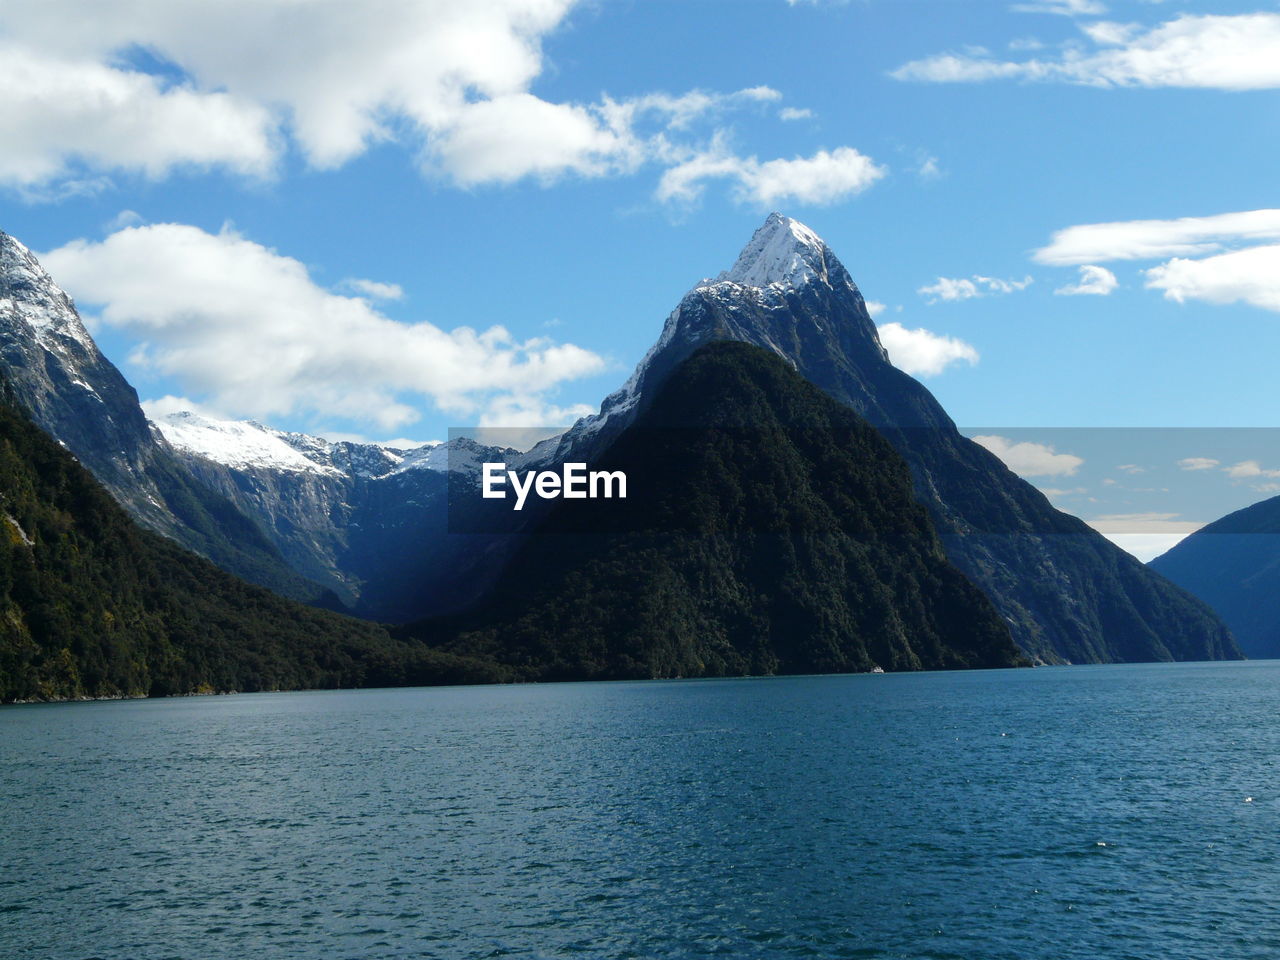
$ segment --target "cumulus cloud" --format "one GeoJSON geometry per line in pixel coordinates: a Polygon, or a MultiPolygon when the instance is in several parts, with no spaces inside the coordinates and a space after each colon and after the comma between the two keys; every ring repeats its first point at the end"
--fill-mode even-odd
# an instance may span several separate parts
{"type": "Polygon", "coordinates": [[[1190,457],[1177,461],[1177,465],[1181,470],[1188,471],[1202,471],[1212,469],[1220,464],[1220,461],[1215,459],[1202,457],[1190,457]]]}
{"type": "Polygon", "coordinates": [[[692,203],[700,198],[706,181],[726,180],[733,184],[733,194],[739,203],[765,209],[792,203],[826,205],[847,199],[863,191],[885,175],[886,169],[855,149],[847,147],[818,151],[811,156],[761,162],[755,156],[741,157],[727,151],[721,141],[708,151],[699,152],[666,170],[658,186],[657,197],[664,202],[692,203]]]}
{"type": "MultiPolygon", "coordinates": [[[[1058,58],[1006,61],[969,53],[936,55],[904,64],[890,75],[900,80],[935,82],[978,82],[1005,79],[1066,82],[1105,87],[1164,87],[1245,90],[1271,89],[1280,86],[1280,59],[1274,55],[1280,43],[1280,13],[1257,13],[1237,15],[1185,15],[1148,29],[1133,25],[1097,22],[1080,26],[1093,49],[1068,44],[1058,58]]],[[[1070,2],[1034,4],[1038,6],[1072,7],[1070,2]]]]}
{"type": "Polygon", "coordinates": [[[806,108],[785,107],[780,110],[778,115],[781,120],[786,121],[794,121],[814,118],[813,110],[806,108]]]}
{"type": "Polygon", "coordinates": [[[413,404],[427,398],[443,411],[470,418],[537,417],[545,424],[574,414],[548,404],[547,398],[561,383],[602,371],[604,360],[586,349],[541,338],[518,341],[504,327],[442,329],[429,322],[399,323],[379,313],[365,297],[346,296],[315,284],[304,265],[227,229],[215,235],[183,224],[157,224],[123,229],[98,242],[78,240],[41,256],[43,263],[80,302],[98,306],[98,322],[125,331],[139,342],[129,362],[172,378],[213,407],[231,416],[325,415],[345,417],[391,431],[419,418],[413,404]]]}
{"type": "Polygon", "coordinates": [[[1261,209],[1202,217],[1188,217],[1179,219],[1123,221],[1072,226],[1056,232],[1048,245],[1036,251],[1033,256],[1037,262],[1053,265],[1078,265],[1119,260],[1157,259],[1211,254],[1222,251],[1226,246],[1242,242],[1280,239],[1280,209],[1261,209]]]}
{"type": "Polygon", "coordinates": [[[1074,284],[1068,284],[1053,291],[1058,295],[1108,295],[1118,287],[1118,281],[1114,273],[1104,267],[1096,265],[1084,265],[1079,268],[1079,280],[1074,284]]]}
{"type": "Polygon", "coordinates": [[[1053,446],[1026,441],[1016,442],[1004,437],[993,435],[982,435],[971,438],[977,443],[998,457],[1012,471],[1022,477],[1051,476],[1072,476],[1085,462],[1083,458],[1067,453],[1057,453],[1053,446]]]}
{"type": "Polygon", "coordinates": [[[880,339],[892,364],[907,373],[918,376],[935,376],[956,363],[976,364],[979,360],[978,351],[971,345],[959,339],[937,334],[923,328],[909,329],[896,322],[881,324],[878,329],[880,339]]]}
{"type": "Polygon", "coordinates": [[[1198,260],[1176,258],[1146,271],[1147,288],[1162,290],[1165,298],[1181,303],[1191,299],[1217,304],[1241,302],[1272,311],[1280,311],[1280,245],[1266,245],[1221,254],[1198,260]]]}
{"type": "Polygon", "coordinates": [[[1020,281],[994,278],[974,274],[971,278],[953,278],[939,277],[935,283],[921,287],[917,292],[921,295],[927,297],[930,304],[947,301],[960,301],[992,294],[1006,294],[1022,290],[1034,282],[1029,275],[1020,281]]]}
{"type": "MultiPolygon", "coordinates": [[[[726,134],[728,113],[776,104],[782,93],[764,85],[731,92],[643,93],[620,101],[605,95],[595,102],[560,102],[537,96],[533,87],[546,68],[542,45],[582,0],[380,0],[374,12],[347,4],[278,0],[236,4],[216,0],[48,0],[0,10],[0,125],[7,137],[0,155],[0,182],[36,199],[101,189],[101,174],[124,170],[157,179],[184,168],[218,168],[250,177],[270,177],[291,144],[314,169],[339,168],[376,144],[399,143],[427,176],[460,187],[633,174],[645,166],[666,169],[692,160],[726,134]]],[[[744,195],[827,203],[854,194],[875,165],[854,172],[856,152],[844,147],[797,160],[741,160],[733,180],[744,195]],[[782,188],[789,175],[799,184],[794,191],[782,188]]],[[[791,107],[784,117],[798,118],[806,112],[791,107]]]]}
{"type": "Polygon", "coordinates": [[[268,110],[250,99],[223,92],[200,91],[191,85],[166,85],[158,78],[85,59],[39,54],[8,39],[0,45],[0,126],[5,132],[5,147],[0,153],[0,182],[28,188],[58,180],[75,182],[73,171],[88,167],[136,172],[159,178],[180,167],[201,168],[217,166],[250,176],[263,177],[273,169],[278,152],[274,122],[268,110]]]}

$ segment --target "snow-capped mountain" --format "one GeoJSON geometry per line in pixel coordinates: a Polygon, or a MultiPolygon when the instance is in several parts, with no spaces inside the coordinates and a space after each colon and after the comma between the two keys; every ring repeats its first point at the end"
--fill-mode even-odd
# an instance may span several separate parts
{"type": "Polygon", "coordinates": [[[153,427],[174,447],[189,455],[199,456],[228,467],[317,474],[323,476],[370,480],[383,479],[413,470],[460,473],[478,476],[485,460],[521,463],[526,455],[514,449],[482,444],[465,436],[403,449],[385,444],[333,441],[302,433],[280,431],[257,422],[216,419],[181,410],[152,420],[153,427]]]}
{"type": "Polygon", "coordinates": [[[474,566],[484,558],[488,540],[449,535],[450,484],[476,484],[484,461],[521,464],[526,456],[512,449],[485,445],[465,436],[412,449],[325,439],[305,434],[277,430],[252,421],[218,420],[187,411],[159,417],[152,426],[178,453],[189,473],[251,515],[297,572],[333,590],[355,613],[394,622],[449,608],[472,598],[491,574],[474,566]]]}
{"type": "Polygon", "coordinates": [[[1054,509],[1040,492],[1008,470],[995,456],[963,436],[925,386],[891,365],[858,288],[834,254],[810,228],[775,212],[759,228],[730,270],[694,286],[670,315],[658,340],[623,387],[605,400],[598,415],[581,420],[557,442],[556,458],[590,459],[634,419],[658,384],[699,346],[713,340],[739,340],[769,349],[789,362],[799,373],[870,421],[889,439],[911,467],[918,497],[934,517],[950,560],[986,592],[1011,625],[1016,642],[1034,658],[1047,662],[1089,662],[1164,659],[1211,659],[1236,652],[1229,633],[1205,605],[1151,571],[1078,520],[1054,509]]]}
{"type": "Polygon", "coordinates": [[[0,231],[0,373],[15,398],[33,420],[79,459],[135,518],[148,527],[174,539],[242,577],[302,600],[322,600],[322,591],[292,571],[254,522],[239,512],[227,500],[200,486],[184,471],[167,442],[152,434],[133,388],[98,349],[73,304],[23,244],[0,231]]]}

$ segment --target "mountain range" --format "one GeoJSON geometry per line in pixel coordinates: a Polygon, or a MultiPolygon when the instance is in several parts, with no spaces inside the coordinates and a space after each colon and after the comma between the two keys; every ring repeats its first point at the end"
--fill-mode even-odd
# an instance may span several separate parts
{"type": "MultiPolygon", "coordinates": [[[[135,518],[240,575],[296,597],[343,606],[369,618],[404,621],[449,614],[477,603],[524,542],[517,534],[475,535],[450,532],[451,490],[473,488],[475,464],[485,459],[513,459],[515,453],[456,439],[434,448],[406,450],[330,441],[183,413],[148,425],[128,384],[92,344],[71,303],[20,244],[0,233],[0,351],[24,408],[96,474],[135,518]]],[[[799,222],[773,213],[727,272],[694,286],[669,316],[658,340],[623,387],[605,399],[600,412],[522,456],[528,467],[598,459],[647,408],[668,378],[701,347],[716,341],[739,341],[767,351],[879,431],[907,464],[917,501],[927,510],[950,562],[989,598],[1022,650],[1035,662],[1062,663],[1221,658],[1240,655],[1228,631],[1207,606],[1107,541],[1078,519],[1062,513],[985,449],[962,436],[926,387],[890,364],[857,286],[824,242],[799,222]]]]}

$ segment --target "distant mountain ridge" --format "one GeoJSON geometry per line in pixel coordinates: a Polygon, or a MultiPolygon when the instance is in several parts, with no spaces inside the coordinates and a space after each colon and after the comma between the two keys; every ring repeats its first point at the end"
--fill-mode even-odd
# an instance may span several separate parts
{"type": "Polygon", "coordinates": [[[1254,659],[1280,659],[1280,497],[1273,497],[1227,515],[1191,534],[1167,552],[1151,561],[1150,567],[1207,603],[1229,626],[1245,654],[1254,659]]]}

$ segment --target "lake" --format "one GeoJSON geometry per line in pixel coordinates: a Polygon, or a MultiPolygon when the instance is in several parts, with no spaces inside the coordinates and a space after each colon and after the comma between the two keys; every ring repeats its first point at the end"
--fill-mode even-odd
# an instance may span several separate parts
{"type": "Polygon", "coordinates": [[[291,693],[0,707],[0,957],[62,960],[432,958],[1020,958],[1273,958],[1280,955],[1280,662],[1080,667],[960,673],[291,693]]]}

